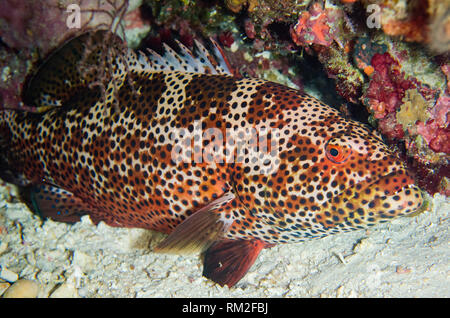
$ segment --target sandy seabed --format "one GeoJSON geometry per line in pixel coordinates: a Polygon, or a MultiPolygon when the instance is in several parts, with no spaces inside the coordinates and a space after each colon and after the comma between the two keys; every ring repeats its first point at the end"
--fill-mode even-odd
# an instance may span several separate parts
{"type": "Polygon", "coordinates": [[[279,245],[270,249],[263,250],[248,274],[233,288],[221,287],[201,276],[203,263],[198,255],[168,255],[151,253],[151,248],[165,236],[161,234],[141,229],[113,228],[101,223],[97,226],[93,225],[88,217],[83,217],[81,222],[71,225],[41,219],[30,212],[26,206],[15,198],[14,188],[3,185],[0,189],[0,266],[17,274],[19,278],[36,280],[41,286],[38,297],[265,297],[450,297],[450,218],[450,199],[438,194],[431,198],[429,208],[417,216],[397,219],[390,223],[381,224],[366,231],[362,230],[332,236],[303,243],[279,245]]]}

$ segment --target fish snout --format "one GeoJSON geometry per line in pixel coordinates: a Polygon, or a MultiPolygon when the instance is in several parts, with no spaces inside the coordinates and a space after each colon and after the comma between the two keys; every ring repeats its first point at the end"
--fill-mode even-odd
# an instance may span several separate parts
{"type": "Polygon", "coordinates": [[[399,169],[380,178],[370,186],[375,196],[372,205],[375,204],[378,209],[378,213],[389,218],[412,213],[421,207],[424,201],[423,194],[419,187],[415,185],[414,178],[410,175],[406,169],[399,169]]]}

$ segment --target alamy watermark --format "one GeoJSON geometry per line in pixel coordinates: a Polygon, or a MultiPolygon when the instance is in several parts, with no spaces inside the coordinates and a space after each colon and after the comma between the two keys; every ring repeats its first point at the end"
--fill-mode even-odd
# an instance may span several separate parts
{"type": "Polygon", "coordinates": [[[202,121],[195,121],[191,129],[183,128],[175,129],[170,132],[170,139],[173,145],[171,153],[171,160],[177,164],[182,162],[189,163],[239,163],[243,164],[251,170],[246,174],[271,174],[276,173],[280,164],[279,153],[279,149],[280,129],[263,127],[258,129],[252,128],[229,128],[225,129],[225,137],[222,130],[217,128],[210,128],[202,129],[202,121]]]}
{"type": "MultiPolygon", "coordinates": [[[[369,4],[366,9],[366,11],[370,15],[367,17],[366,24],[369,29],[376,28],[378,29],[381,28],[381,7],[377,4],[369,4]]],[[[81,7],[77,4],[69,4],[67,7],[66,12],[70,14],[68,16],[66,19],[66,24],[69,29],[75,28],[81,28],[81,7]]]]}
{"type": "Polygon", "coordinates": [[[369,4],[366,9],[366,13],[370,13],[368,17],[367,18],[366,23],[367,27],[371,29],[374,28],[380,29],[381,27],[381,9],[379,5],[375,4],[369,4]]]}
{"type": "Polygon", "coordinates": [[[66,12],[70,14],[68,16],[66,19],[66,24],[69,29],[77,28],[81,28],[81,9],[79,5],[75,4],[71,4],[67,6],[66,12]]]}

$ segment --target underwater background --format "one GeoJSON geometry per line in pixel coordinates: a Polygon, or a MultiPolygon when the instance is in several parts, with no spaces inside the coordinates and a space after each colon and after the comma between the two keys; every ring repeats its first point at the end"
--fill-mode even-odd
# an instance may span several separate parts
{"type": "Polygon", "coordinates": [[[450,99],[450,5],[448,1],[426,0],[409,1],[399,0],[368,1],[348,0],[323,1],[219,0],[53,1],[3,0],[0,4],[0,108],[28,109],[21,96],[26,78],[47,56],[67,39],[93,28],[110,29],[126,40],[129,47],[140,50],[161,48],[161,43],[172,43],[174,38],[191,48],[195,39],[215,38],[222,47],[234,71],[242,76],[263,78],[305,91],[353,118],[375,127],[408,164],[420,187],[427,192],[428,209],[421,214],[377,226],[369,230],[343,234],[303,243],[278,246],[264,251],[246,277],[233,288],[220,287],[201,276],[201,259],[197,256],[162,255],[149,252],[163,236],[146,230],[111,228],[104,224],[94,226],[87,217],[73,225],[41,220],[19,201],[16,188],[2,181],[0,191],[0,295],[15,282],[24,282],[13,293],[42,297],[355,297],[449,297],[449,207],[450,99]],[[76,18],[77,8],[81,8],[79,22],[76,18]]]}

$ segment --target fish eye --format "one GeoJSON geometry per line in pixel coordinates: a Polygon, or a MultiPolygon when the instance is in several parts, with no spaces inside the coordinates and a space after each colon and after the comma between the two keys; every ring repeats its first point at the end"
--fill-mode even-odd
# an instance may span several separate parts
{"type": "Polygon", "coordinates": [[[344,163],[348,158],[352,152],[350,148],[342,145],[336,144],[336,140],[330,139],[325,146],[326,154],[327,157],[331,162],[339,164],[344,163]]]}
{"type": "Polygon", "coordinates": [[[339,150],[335,147],[330,148],[330,152],[329,150],[331,156],[334,158],[336,158],[339,154],[339,150]]]}

